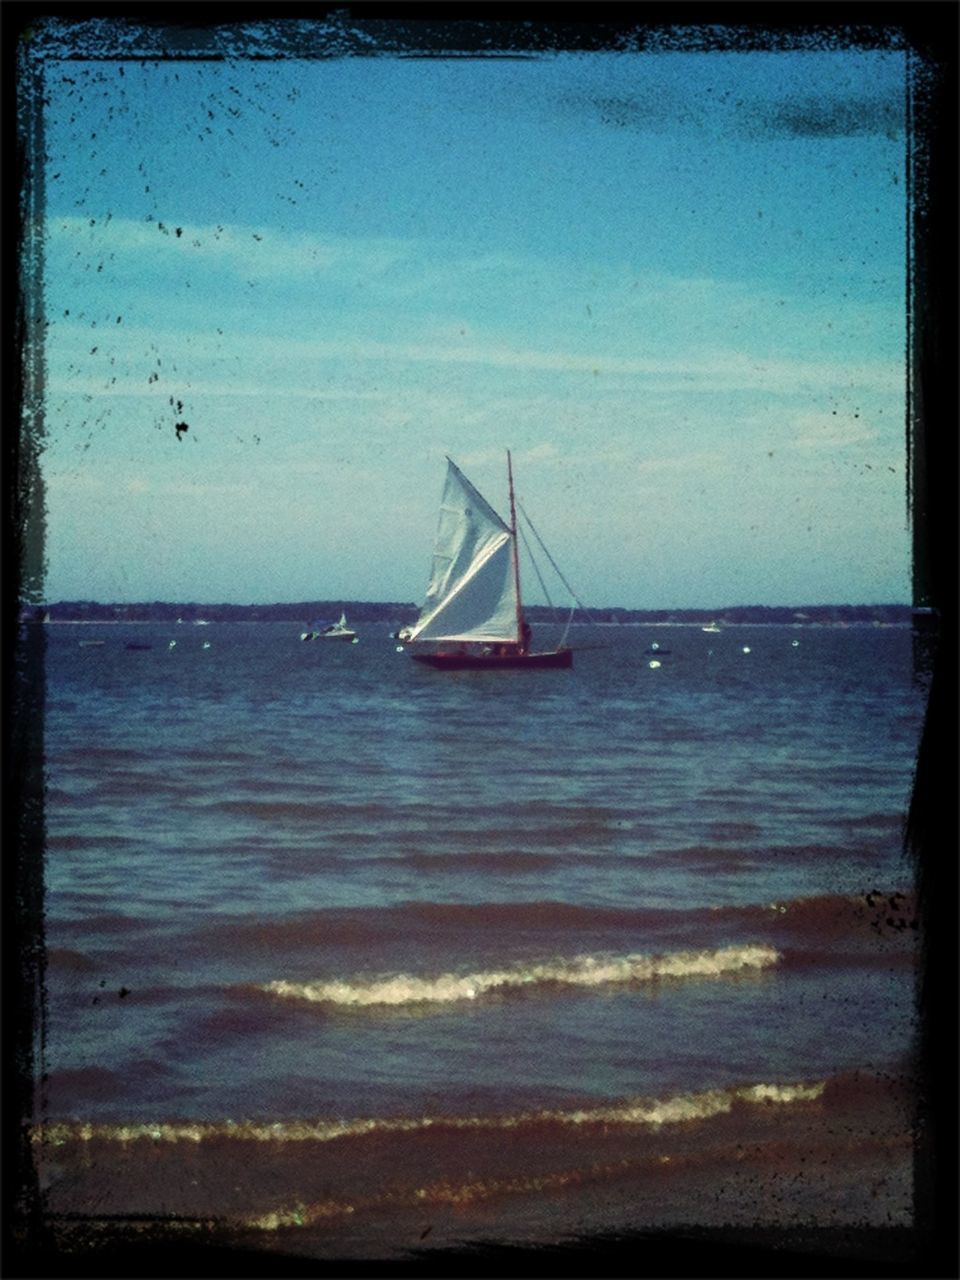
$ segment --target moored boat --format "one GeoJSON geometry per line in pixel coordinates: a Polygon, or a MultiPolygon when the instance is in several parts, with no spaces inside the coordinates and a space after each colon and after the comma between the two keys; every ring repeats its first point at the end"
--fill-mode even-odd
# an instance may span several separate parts
{"type": "Polygon", "coordinates": [[[348,627],[346,622],[345,613],[342,612],[339,620],[334,623],[324,623],[320,622],[314,623],[312,629],[301,633],[300,637],[301,641],[316,640],[336,640],[353,642],[358,639],[356,631],[348,627]]]}
{"type": "Polygon", "coordinates": [[[351,641],[357,638],[357,633],[347,626],[345,615],[343,611],[338,621],[322,628],[317,635],[317,639],[351,641]]]}

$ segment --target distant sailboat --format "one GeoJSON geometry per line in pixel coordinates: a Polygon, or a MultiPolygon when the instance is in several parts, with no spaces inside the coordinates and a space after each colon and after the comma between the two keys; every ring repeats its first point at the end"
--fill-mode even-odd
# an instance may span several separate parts
{"type": "Polygon", "coordinates": [[[400,633],[400,639],[409,646],[438,645],[431,651],[413,652],[414,659],[440,669],[535,668],[571,668],[573,652],[561,643],[554,651],[530,652],[531,629],[524,619],[521,599],[516,520],[511,457],[507,454],[511,522],[508,526],[449,458],[429,586],[417,623],[400,633]]]}

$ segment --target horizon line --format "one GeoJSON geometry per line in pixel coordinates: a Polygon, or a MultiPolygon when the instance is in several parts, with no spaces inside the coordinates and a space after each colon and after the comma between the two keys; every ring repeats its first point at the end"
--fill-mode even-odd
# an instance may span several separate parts
{"type": "MultiPolygon", "coordinates": [[[[263,608],[291,608],[303,605],[342,604],[420,609],[420,604],[413,601],[335,597],[330,596],[290,600],[237,601],[154,599],[145,598],[122,601],[75,597],[37,603],[21,603],[20,612],[74,605],[91,605],[103,608],[124,608],[162,606],[244,609],[263,608]]],[[[704,605],[655,605],[633,606],[617,604],[593,604],[588,607],[578,606],[576,611],[585,612],[625,611],[630,612],[700,612],[713,613],[741,609],[788,609],[793,610],[843,608],[901,608],[923,611],[927,607],[902,600],[837,601],[814,602],[745,603],[704,605]]],[[[542,610],[552,608],[546,604],[529,604],[524,608],[542,610]]],[[[563,611],[570,606],[558,607],[563,611]]]]}

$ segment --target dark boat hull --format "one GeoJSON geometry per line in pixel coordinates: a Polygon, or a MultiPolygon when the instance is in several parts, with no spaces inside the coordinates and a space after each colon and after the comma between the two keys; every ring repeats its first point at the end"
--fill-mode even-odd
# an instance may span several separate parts
{"type": "Polygon", "coordinates": [[[560,649],[556,651],[526,654],[494,655],[447,653],[412,654],[414,660],[441,670],[535,669],[564,669],[572,667],[572,650],[560,649]]]}

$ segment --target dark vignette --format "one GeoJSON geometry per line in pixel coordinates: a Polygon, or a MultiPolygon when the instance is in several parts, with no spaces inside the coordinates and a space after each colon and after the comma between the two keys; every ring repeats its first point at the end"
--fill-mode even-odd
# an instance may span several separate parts
{"type": "Polygon", "coordinates": [[[17,164],[4,166],[6,206],[4,332],[12,338],[7,392],[12,417],[3,435],[4,499],[3,681],[4,857],[3,1268],[7,1276],[220,1274],[234,1276],[491,1274],[736,1276],[955,1276],[958,1272],[956,1235],[957,1029],[957,600],[957,82],[958,10],[949,0],[740,3],[723,0],[579,5],[357,3],[349,7],[251,0],[188,6],[177,0],[103,0],[99,3],[14,0],[3,7],[4,139],[17,164]],[[914,630],[918,651],[934,644],[933,675],[904,844],[914,863],[925,942],[919,988],[921,1102],[916,1124],[916,1224],[913,1231],[709,1232],[585,1240],[574,1246],[529,1250],[481,1242],[474,1249],[389,1264],[325,1263],[238,1249],[230,1239],[178,1247],[156,1222],[156,1236],[119,1221],[111,1238],[90,1255],[59,1255],[48,1237],[30,1153],[28,1119],[40,1104],[32,1079],[43,1067],[43,740],[44,636],[41,624],[19,624],[20,609],[43,600],[42,363],[36,338],[44,329],[39,280],[42,248],[29,216],[43,211],[41,124],[35,76],[49,22],[75,25],[75,54],[84,57],[222,58],[211,29],[254,21],[272,26],[272,43],[258,45],[256,57],[310,56],[378,55],[532,58],[553,50],[746,49],[897,47],[910,49],[913,75],[909,137],[907,501],[912,515],[914,604],[933,611],[914,630]],[[134,39],[129,51],[110,47],[119,23],[134,39]],[[323,33],[283,30],[290,18],[324,26],[323,33]]]}

